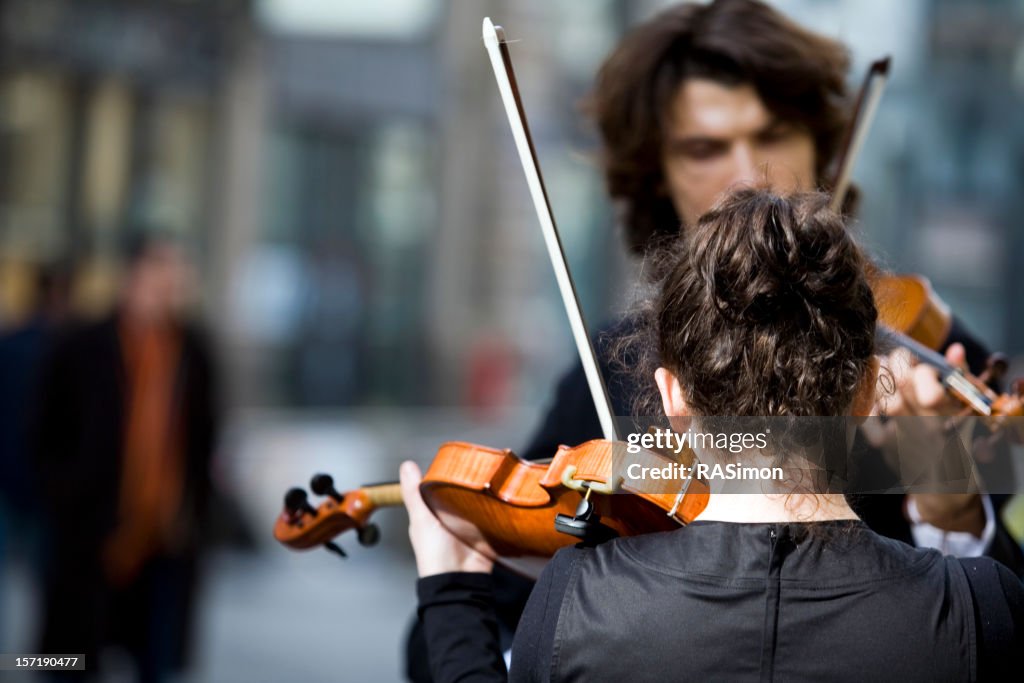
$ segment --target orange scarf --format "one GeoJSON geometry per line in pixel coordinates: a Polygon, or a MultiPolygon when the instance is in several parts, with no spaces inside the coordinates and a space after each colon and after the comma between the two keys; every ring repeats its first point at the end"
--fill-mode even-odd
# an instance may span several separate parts
{"type": "Polygon", "coordinates": [[[171,328],[150,325],[143,327],[122,330],[121,335],[126,374],[125,424],[120,495],[119,524],[107,545],[106,564],[109,578],[116,583],[126,583],[135,577],[143,564],[160,551],[174,546],[178,535],[184,471],[181,449],[182,431],[181,416],[175,401],[175,382],[180,360],[180,340],[171,328]]]}

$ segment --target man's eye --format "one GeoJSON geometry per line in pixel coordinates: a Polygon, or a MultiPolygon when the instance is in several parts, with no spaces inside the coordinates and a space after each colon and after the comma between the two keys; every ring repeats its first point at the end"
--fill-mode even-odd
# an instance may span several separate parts
{"type": "Polygon", "coordinates": [[[776,127],[761,133],[758,137],[760,142],[766,144],[770,144],[786,140],[792,136],[795,131],[789,127],[776,127]]]}
{"type": "Polygon", "coordinates": [[[711,159],[722,154],[725,150],[724,146],[711,143],[692,143],[677,146],[674,151],[677,156],[695,160],[704,160],[711,159]]]}

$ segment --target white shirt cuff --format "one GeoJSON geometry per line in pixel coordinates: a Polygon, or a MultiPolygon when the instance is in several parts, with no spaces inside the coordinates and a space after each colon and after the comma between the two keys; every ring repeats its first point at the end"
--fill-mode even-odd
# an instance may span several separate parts
{"type": "Polygon", "coordinates": [[[911,531],[916,547],[937,549],[946,555],[961,557],[977,557],[983,555],[990,545],[995,535],[996,528],[994,511],[989,495],[983,493],[981,497],[986,521],[982,535],[978,537],[968,532],[956,531],[948,531],[934,526],[922,520],[913,496],[907,498],[907,511],[911,524],[911,531]]]}

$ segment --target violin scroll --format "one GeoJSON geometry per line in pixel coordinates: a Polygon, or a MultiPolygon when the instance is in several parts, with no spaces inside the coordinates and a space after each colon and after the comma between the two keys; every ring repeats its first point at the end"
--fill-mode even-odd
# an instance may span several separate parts
{"type": "Polygon", "coordinates": [[[307,492],[300,488],[291,488],[285,496],[284,507],[274,526],[274,536],[276,540],[294,549],[307,549],[322,545],[345,558],[345,553],[332,541],[335,537],[355,528],[359,543],[364,546],[374,546],[380,539],[380,529],[369,521],[372,514],[381,507],[402,505],[401,493],[397,482],[362,487],[345,493],[336,491],[331,475],[317,474],[312,478],[310,486],[314,493],[326,499],[316,508],[309,503],[307,492]]]}

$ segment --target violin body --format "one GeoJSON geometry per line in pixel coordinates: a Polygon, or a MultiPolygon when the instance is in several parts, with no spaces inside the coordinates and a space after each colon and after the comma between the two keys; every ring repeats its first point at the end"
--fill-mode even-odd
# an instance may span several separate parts
{"type": "Polygon", "coordinates": [[[469,545],[498,562],[528,576],[536,576],[546,562],[559,548],[580,542],[578,538],[556,530],[554,523],[557,514],[574,516],[587,487],[599,493],[590,497],[602,523],[621,536],[672,530],[689,522],[703,510],[709,494],[703,484],[696,484],[676,507],[676,495],[626,491],[612,481],[614,443],[595,439],[573,448],[562,446],[549,463],[525,461],[510,451],[457,442],[443,444],[425,475],[420,488],[424,501],[447,528],[469,545]]]}
{"type": "Polygon", "coordinates": [[[950,309],[935,293],[927,279],[918,275],[875,274],[871,283],[881,321],[890,328],[907,336],[934,350],[939,349],[948,337],[952,327],[952,317],[950,309]]]}

